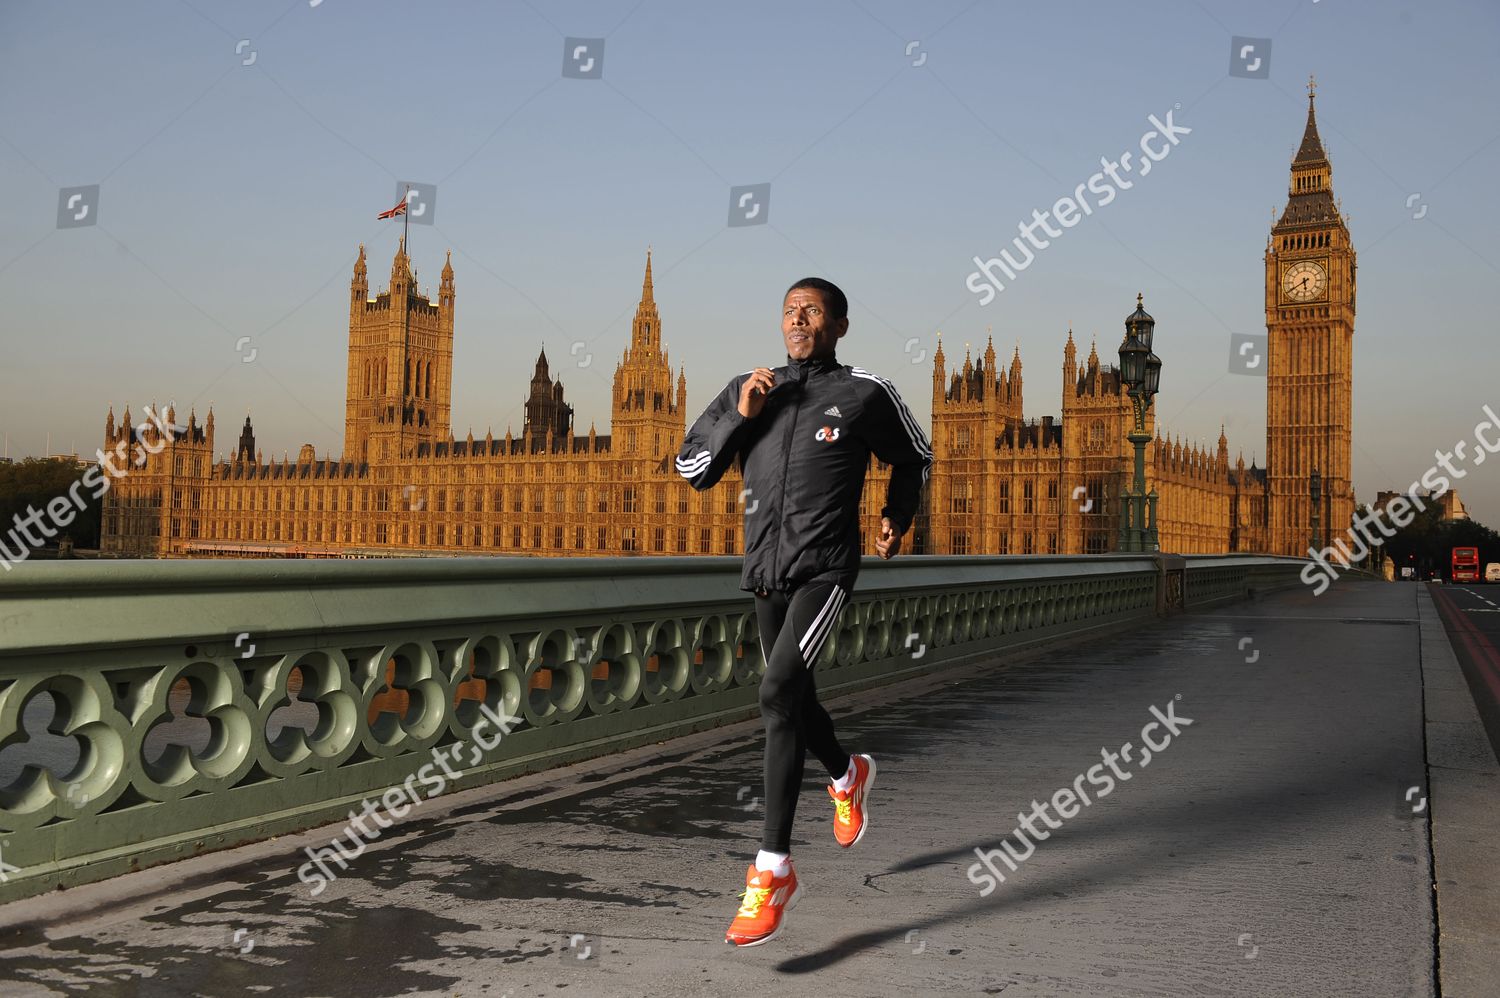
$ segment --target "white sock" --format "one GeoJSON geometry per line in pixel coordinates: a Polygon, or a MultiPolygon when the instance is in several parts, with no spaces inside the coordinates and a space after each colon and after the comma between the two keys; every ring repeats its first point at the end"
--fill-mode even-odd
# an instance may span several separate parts
{"type": "Polygon", "coordinates": [[[843,777],[833,781],[833,786],[836,791],[841,792],[848,790],[855,780],[857,773],[853,755],[851,755],[848,769],[843,777]]]}
{"type": "Polygon", "coordinates": [[[790,853],[773,852],[761,849],[758,853],[755,862],[756,871],[760,872],[771,870],[776,877],[785,876],[788,871],[790,853]]]}

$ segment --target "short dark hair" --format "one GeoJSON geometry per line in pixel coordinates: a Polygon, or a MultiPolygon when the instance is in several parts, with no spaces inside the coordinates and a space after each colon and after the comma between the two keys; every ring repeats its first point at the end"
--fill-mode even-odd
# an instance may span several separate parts
{"type": "Polygon", "coordinates": [[[829,281],[815,277],[805,277],[789,287],[783,297],[784,301],[794,290],[806,288],[816,290],[821,296],[824,306],[834,321],[846,318],[848,311],[848,299],[839,287],[829,281]]]}

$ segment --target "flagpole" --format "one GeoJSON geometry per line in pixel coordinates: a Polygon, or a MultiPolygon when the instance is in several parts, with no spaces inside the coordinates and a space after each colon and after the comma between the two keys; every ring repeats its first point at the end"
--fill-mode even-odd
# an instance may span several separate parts
{"type": "MultiPolygon", "coordinates": [[[[399,408],[398,439],[398,458],[403,458],[406,396],[408,394],[407,381],[409,374],[409,298],[410,292],[408,289],[401,304],[403,311],[402,399],[402,404],[399,408]]],[[[403,199],[403,233],[402,242],[404,253],[410,261],[409,229],[411,185],[407,184],[403,199]]]]}

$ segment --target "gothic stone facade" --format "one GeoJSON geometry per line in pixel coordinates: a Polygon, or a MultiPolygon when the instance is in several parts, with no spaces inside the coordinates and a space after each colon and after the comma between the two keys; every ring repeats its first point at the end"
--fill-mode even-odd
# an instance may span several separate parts
{"type": "MultiPolygon", "coordinates": [[[[1223,429],[1214,450],[1166,439],[1159,429],[1146,450],[1146,489],[1157,491],[1160,548],[1179,553],[1258,552],[1305,554],[1311,540],[1310,476],[1315,468],[1323,478],[1320,530],[1325,538],[1349,525],[1355,507],[1350,470],[1355,257],[1346,225],[1332,197],[1331,168],[1319,137],[1311,93],[1304,136],[1292,164],[1287,208],[1271,230],[1265,253],[1265,292],[1267,333],[1267,468],[1245,465],[1242,455],[1231,465],[1223,429]]],[[[965,353],[962,368],[948,375],[940,341],[934,362],[932,432],[935,463],[929,484],[927,547],[934,552],[1004,554],[1105,552],[1116,549],[1120,519],[1119,499],[1134,477],[1130,403],[1114,367],[1099,364],[1096,348],[1080,367],[1070,329],[1062,364],[1061,418],[1024,419],[1022,362],[1017,349],[1007,370],[997,370],[992,339],[978,364],[965,353]]]]}
{"type": "MultiPolygon", "coordinates": [[[[105,494],[102,547],[109,554],[144,557],[344,557],[423,553],[575,556],[740,554],[743,517],[740,473],[731,467],[717,488],[695,494],[672,465],[689,418],[685,372],[673,379],[655,299],[649,253],[630,340],[613,378],[611,433],[576,434],[560,377],[553,379],[544,349],[537,359],[520,436],[454,439],[450,430],[455,288],[451,261],[444,267],[437,302],[419,293],[403,244],[394,258],[389,289],[370,299],[363,246],[352,277],[344,457],[318,459],[311,445],[303,445],[296,460],[267,461],[257,446],[248,416],[229,460],[217,458],[213,412],[200,425],[194,412],[180,428],[171,409],[165,414],[170,440],[105,494]]],[[[871,554],[890,469],[872,457],[861,507],[862,529],[871,554]]],[[[143,433],[156,449],[159,427],[133,427],[129,410],[118,427],[112,408],[106,421],[106,451],[143,433]]]]}
{"type": "MultiPolygon", "coordinates": [[[[108,553],[137,556],[347,556],[427,553],[563,556],[739,554],[742,529],[741,480],[732,466],[716,489],[694,494],[672,467],[689,414],[684,371],[673,380],[653,288],[649,253],[629,345],[614,372],[610,434],[576,433],[560,378],[553,379],[544,350],[536,361],[521,436],[455,439],[450,429],[455,293],[451,259],[443,269],[436,302],[420,293],[403,243],[395,255],[388,290],[370,298],[363,246],[351,281],[344,455],[320,460],[306,444],[294,461],[266,462],[247,418],[229,460],[216,458],[213,414],[180,428],[168,412],[171,441],[105,495],[103,546],[108,553]]],[[[1265,255],[1267,358],[1267,469],[1230,461],[1224,433],[1213,450],[1157,435],[1147,446],[1147,487],[1157,492],[1161,549],[1183,553],[1240,551],[1305,552],[1310,538],[1309,477],[1318,468],[1324,483],[1321,522],[1325,537],[1349,522],[1354,506],[1350,469],[1355,254],[1331,189],[1331,168],[1318,136],[1311,92],[1305,133],[1292,165],[1288,205],[1270,233],[1265,255]]],[[[906,550],[917,553],[1066,554],[1108,552],[1117,546],[1120,498],[1133,472],[1129,403],[1114,367],[1100,364],[1096,349],[1079,365],[1070,329],[1063,353],[1060,418],[1025,419],[1019,349],[1005,371],[997,369],[992,339],[978,364],[968,357],[949,377],[940,341],[934,358],[931,437],[936,461],[906,550]]],[[[890,470],[873,457],[859,515],[870,554],[890,470]]],[[[110,409],[104,450],[159,429],[117,425],[110,409]]]]}
{"type": "MultiPolygon", "coordinates": [[[[946,379],[946,360],[940,341],[934,361],[933,443],[935,462],[930,481],[929,544],[932,550],[956,553],[1025,554],[1101,553],[1116,550],[1120,520],[1118,500],[1133,475],[1134,447],[1125,439],[1132,422],[1130,404],[1115,368],[1101,365],[1095,347],[1080,368],[1071,329],[1063,352],[1061,417],[1023,418],[1023,366],[1017,349],[1007,370],[996,373],[992,339],[978,365],[966,353],[962,367],[946,379]]],[[[1231,505],[1236,489],[1228,459],[1228,443],[1222,432],[1215,453],[1157,437],[1147,445],[1147,487],[1159,493],[1159,540],[1163,550],[1185,553],[1221,553],[1231,549],[1231,505]]]]}

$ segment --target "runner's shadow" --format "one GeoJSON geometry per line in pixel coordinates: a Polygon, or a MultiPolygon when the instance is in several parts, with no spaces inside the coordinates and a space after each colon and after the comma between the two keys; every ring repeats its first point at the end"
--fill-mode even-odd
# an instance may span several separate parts
{"type": "MultiPolygon", "coordinates": [[[[1004,882],[987,898],[966,902],[938,916],[889,928],[862,931],[831,942],[822,949],[786,959],[774,967],[779,973],[804,974],[828,968],[846,959],[906,937],[913,930],[923,931],[988,912],[995,914],[1024,907],[1035,899],[1055,899],[1058,892],[1096,892],[1108,886],[1134,879],[1163,855],[1153,831],[1171,832],[1176,836],[1167,847],[1173,851],[1172,870],[1180,869],[1184,853],[1240,847],[1267,837],[1275,824],[1285,824],[1293,815],[1300,824],[1325,812],[1344,816],[1356,805],[1369,814],[1395,814],[1390,808],[1369,803],[1384,798],[1394,784],[1377,774],[1401,772],[1406,762],[1401,747],[1390,741],[1370,742],[1367,753],[1350,751],[1347,764],[1334,770],[1321,769],[1294,783],[1264,778],[1259,786],[1213,797],[1199,796],[1190,813],[1177,808],[1144,818],[1122,812],[1074,829],[1066,825],[1038,847],[1038,851],[1097,837],[1124,842],[1123,833],[1146,846],[1135,850],[1133,863],[1127,864],[1117,853],[1072,869],[1064,876],[1042,877],[1023,883],[1004,882]],[[1192,836],[1183,836],[1184,819],[1191,821],[1192,836]],[[1246,821],[1246,814],[1262,814],[1259,822],[1246,821]],[[1344,787],[1344,793],[1329,793],[1329,787],[1344,787]]],[[[904,872],[944,864],[958,858],[965,867],[976,860],[974,849],[995,849],[1008,832],[988,836],[962,848],[932,851],[895,864],[888,872],[904,872]]],[[[1268,765],[1263,772],[1271,774],[1282,770],[1268,765]]]]}

